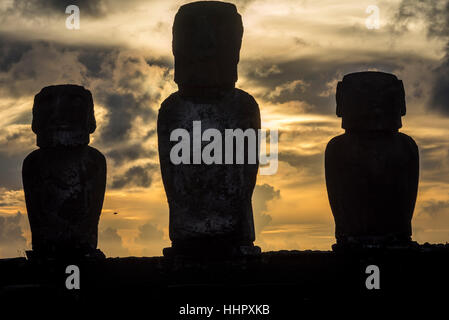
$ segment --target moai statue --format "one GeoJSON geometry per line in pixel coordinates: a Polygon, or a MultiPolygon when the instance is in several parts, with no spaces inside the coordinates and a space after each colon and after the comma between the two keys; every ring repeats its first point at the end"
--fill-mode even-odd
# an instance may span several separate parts
{"type": "Polygon", "coordinates": [[[29,154],[24,161],[22,171],[23,183],[28,214],[32,235],[32,251],[27,254],[33,258],[90,257],[105,257],[97,248],[98,225],[104,197],[106,180],[106,159],[98,150],[89,146],[89,135],[95,131],[96,124],[91,93],[83,87],[75,85],[57,85],[43,88],[34,98],[32,129],[37,136],[38,149],[29,154]]]}
{"type": "Polygon", "coordinates": [[[336,96],[338,117],[342,117],[342,127],[345,133],[332,139],[327,146],[325,154],[325,170],[328,195],[336,226],[336,237],[337,243],[334,249],[351,248],[384,247],[391,245],[411,245],[411,222],[417,194],[419,171],[419,160],[418,147],[412,138],[397,131],[402,126],[401,117],[406,114],[405,95],[402,81],[392,74],[380,72],[360,72],[345,75],[342,81],[338,83],[336,96]]]}
{"type": "Polygon", "coordinates": [[[243,29],[241,17],[233,4],[215,1],[200,1],[181,6],[174,20],[172,48],[175,60],[175,80],[179,90],[171,95],[162,103],[158,117],[158,141],[161,172],[170,210],[169,231],[172,247],[164,249],[164,256],[228,256],[251,255],[260,253],[260,248],[252,244],[255,238],[252,205],[251,200],[258,170],[258,156],[256,161],[249,161],[249,149],[257,152],[258,130],[261,125],[259,106],[251,95],[235,87],[243,29]],[[225,129],[254,130],[256,139],[245,138],[243,148],[239,148],[237,139],[233,140],[235,144],[229,155],[225,152],[225,129]],[[187,142],[187,148],[178,153],[175,145],[179,145],[180,137],[177,129],[181,129],[187,142]],[[210,154],[214,157],[213,162],[208,162],[204,157],[209,143],[214,143],[218,148],[210,154]],[[240,151],[245,153],[245,164],[236,164],[236,155],[240,151]],[[180,164],[177,158],[181,152],[184,160],[180,164]],[[231,163],[224,158],[232,159],[231,163]]]}

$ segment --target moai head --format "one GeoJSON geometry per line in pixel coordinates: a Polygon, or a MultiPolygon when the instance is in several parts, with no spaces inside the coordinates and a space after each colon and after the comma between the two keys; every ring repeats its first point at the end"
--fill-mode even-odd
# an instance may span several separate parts
{"type": "Polygon", "coordinates": [[[402,81],[397,79],[396,75],[380,72],[359,72],[345,75],[342,81],[338,82],[336,95],[337,105],[337,116],[342,118],[342,128],[355,131],[387,131],[396,130],[402,127],[401,116],[405,115],[406,111],[404,87],[402,81]]]}
{"type": "Polygon", "coordinates": [[[37,136],[37,145],[42,148],[49,147],[87,145],[89,142],[89,135],[95,131],[96,127],[96,123],[94,115],[93,100],[90,91],[81,86],[73,85],[56,85],[43,88],[34,98],[32,129],[37,136]]]}
{"type": "Polygon", "coordinates": [[[215,1],[198,1],[181,6],[175,17],[173,28],[173,40],[172,47],[175,60],[175,80],[181,92],[197,92],[206,89],[221,89],[234,88],[237,77],[237,65],[239,61],[239,53],[241,46],[243,31],[242,19],[234,4],[215,1]]]}

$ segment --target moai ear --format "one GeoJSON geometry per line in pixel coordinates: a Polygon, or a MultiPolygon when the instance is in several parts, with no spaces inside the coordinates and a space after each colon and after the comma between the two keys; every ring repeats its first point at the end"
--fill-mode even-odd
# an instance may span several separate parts
{"type": "Polygon", "coordinates": [[[94,116],[89,116],[88,125],[88,130],[90,134],[94,132],[96,129],[96,121],[94,116]]]}
{"type": "Polygon", "coordinates": [[[401,116],[404,116],[406,113],[406,107],[405,96],[405,92],[402,80],[397,80],[398,82],[398,92],[399,90],[398,98],[398,102],[400,110],[401,116]]]}
{"type": "Polygon", "coordinates": [[[45,117],[42,112],[39,112],[38,108],[42,108],[43,105],[51,103],[52,95],[48,91],[44,90],[46,88],[43,88],[39,93],[35,95],[32,110],[32,130],[35,134],[39,133],[43,126],[45,121],[45,117]]]}
{"type": "Polygon", "coordinates": [[[92,95],[90,91],[86,90],[86,95],[88,107],[88,120],[87,127],[89,134],[93,133],[96,129],[96,121],[94,111],[94,107],[92,95]]]}
{"type": "Polygon", "coordinates": [[[38,118],[36,110],[36,106],[38,102],[38,98],[37,94],[34,98],[34,101],[32,111],[33,115],[32,120],[32,130],[36,135],[38,132],[38,118]]]}
{"type": "Polygon", "coordinates": [[[336,114],[338,117],[342,117],[343,111],[343,82],[341,81],[339,81],[337,85],[336,94],[336,105],[337,103],[336,110],[336,114]]]}

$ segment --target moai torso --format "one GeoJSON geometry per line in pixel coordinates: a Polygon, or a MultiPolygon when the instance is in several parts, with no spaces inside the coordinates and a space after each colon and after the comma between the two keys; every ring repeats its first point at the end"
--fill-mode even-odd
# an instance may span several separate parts
{"type": "Polygon", "coordinates": [[[60,85],[43,88],[35,98],[33,109],[33,130],[37,135],[37,144],[40,148],[29,154],[24,161],[22,172],[26,203],[32,234],[33,256],[58,257],[73,254],[84,256],[94,256],[102,254],[96,249],[97,245],[98,224],[103,202],[106,182],[106,162],[104,156],[97,150],[89,146],[89,134],[96,130],[91,93],[82,87],[73,85],[60,85]]]}
{"type": "Polygon", "coordinates": [[[343,118],[342,128],[347,132],[332,139],[327,146],[325,157],[326,181],[329,199],[335,221],[337,244],[341,247],[348,245],[378,245],[408,243],[411,239],[411,224],[417,193],[419,170],[419,159],[418,148],[412,138],[397,131],[401,126],[401,116],[405,115],[405,100],[402,82],[393,75],[379,72],[363,72],[346,75],[337,87],[337,115],[343,118]]]}
{"type": "MultiPolygon", "coordinates": [[[[258,162],[239,164],[225,164],[225,129],[251,129],[257,131],[260,127],[260,115],[258,105],[251,95],[234,87],[237,76],[237,67],[243,29],[240,16],[233,4],[212,1],[192,3],[181,7],[176,16],[173,28],[173,51],[175,58],[175,80],[180,90],[171,95],[162,103],[158,117],[158,131],[159,153],[162,176],[170,210],[169,234],[172,241],[172,248],[164,250],[164,254],[221,255],[233,254],[258,253],[260,249],[252,245],[255,238],[251,199],[257,176],[258,162]],[[201,164],[193,164],[195,158],[193,121],[201,121],[201,137],[206,129],[215,129],[221,132],[222,140],[222,164],[205,164],[201,158],[201,164]],[[170,152],[179,141],[170,141],[170,134],[179,127],[189,132],[191,149],[190,164],[174,164],[170,158],[170,152]]],[[[201,151],[210,142],[205,140],[201,145],[201,151]]],[[[245,143],[245,155],[249,144],[245,143]]]]}

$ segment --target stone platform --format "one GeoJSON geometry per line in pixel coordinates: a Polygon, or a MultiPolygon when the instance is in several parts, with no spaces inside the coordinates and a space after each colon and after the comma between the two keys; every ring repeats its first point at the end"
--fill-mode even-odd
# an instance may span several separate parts
{"type": "Polygon", "coordinates": [[[228,260],[192,260],[158,257],[144,257],[108,258],[100,260],[39,262],[18,258],[0,260],[0,302],[8,306],[19,301],[23,306],[40,305],[53,305],[69,307],[80,306],[123,309],[144,307],[155,314],[165,315],[157,319],[207,319],[205,315],[188,316],[179,314],[181,308],[208,306],[217,310],[208,319],[289,319],[293,315],[309,310],[320,310],[321,305],[331,306],[344,313],[346,309],[363,308],[372,312],[395,309],[412,311],[411,306],[431,306],[437,301],[445,299],[449,281],[449,245],[432,245],[427,244],[407,249],[376,249],[359,252],[306,251],[288,251],[266,252],[257,257],[228,260]],[[232,305],[269,305],[270,315],[223,315],[223,308],[232,305]],[[80,290],[68,290],[65,286],[65,268],[72,263],[80,268],[80,290]],[[377,265],[380,271],[380,289],[367,290],[365,282],[368,276],[365,269],[370,265],[377,265]]]}

